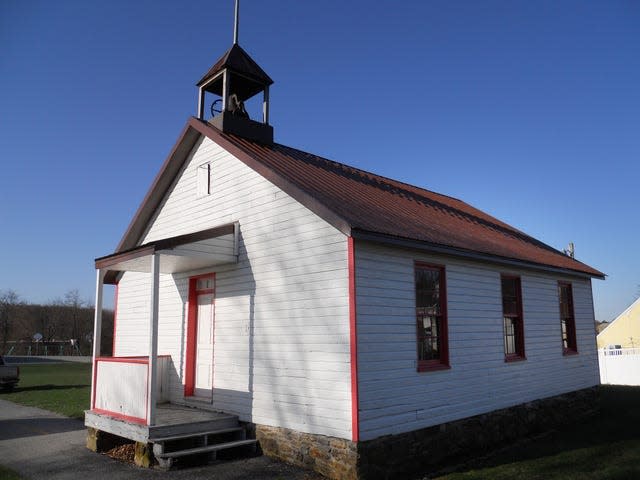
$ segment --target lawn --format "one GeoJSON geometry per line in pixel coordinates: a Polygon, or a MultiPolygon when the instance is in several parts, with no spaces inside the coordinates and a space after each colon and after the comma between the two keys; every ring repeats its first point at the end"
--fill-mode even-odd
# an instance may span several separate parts
{"type": "Polygon", "coordinates": [[[37,407],[56,412],[66,416],[83,419],[85,410],[89,408],[90,392],[91,364],[67,362],[66,363],[39,365],[20,365],[20,382],[13,392],[0,392],[0,399],[31,406],[37,407]]]}
{"type": "Polygon", "coordinates": [[[23,477],[22,477],[14,471],[0,465],[0,480],[23,480],[23,477]]]}
{"type": "Polygon", "coordinates": [[[627,387],[603,386],[601,390],[602,398],[602,412],[598,417],[590,421],[525,442],[475,461],[455,473],[437,477],[437,480],[503,480],[516,478],[520,480],[551,480],[555,479],[572,480],[619,480],[640,478],[640,387],[627,387]]]}

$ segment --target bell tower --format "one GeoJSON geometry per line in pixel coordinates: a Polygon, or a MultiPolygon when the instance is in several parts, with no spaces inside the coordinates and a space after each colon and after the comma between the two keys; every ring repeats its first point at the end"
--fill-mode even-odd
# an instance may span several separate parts
{"type": "Polygon", "coordinates": [[[269,86],[274,82],[238,43],[239,11],[239,0],[235,0],[234,40],[232,47],[213,65],[197,84],[198,88],[198,118],[205,121],[205,102],[208,93],[218,97],[211,103],[209,123],[223,132],[233,134],[262,143],[273,143],[273,128],[269,123],[269,86]],[[252,120],[245,110],[244,103],[260,93],[262,91],[262,117],[261,121],[252,120]]]}

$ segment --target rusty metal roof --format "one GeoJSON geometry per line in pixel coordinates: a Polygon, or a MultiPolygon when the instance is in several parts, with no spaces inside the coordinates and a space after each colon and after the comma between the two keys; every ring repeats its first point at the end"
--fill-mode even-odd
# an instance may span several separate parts
{"type": "Polygon", "coordinates": [[[354,237],[484,260],[604,278],[603,273],[570,257],[542,242],[460,200],[362,170],[293,148],[278,144],[265,145],[222,132],[203,121],[191,118],[155,180],[118,247],[117,252],[137,244],[147,223],[164,196],[198,135],[203,135],[214,141],[325,220],[346,234],[354,237]]]}
{"type": "MultiPolygon", "coordinates": [[[[263,145],[232,135],[220,132],[207,125],[214,141],[220,135],[235,145],[251,158],[263,164],[278,175],[285,178],[347,223],[357,238],[359,232],[381,235],[385,237],[423,242],[431,246],[440,246],[525,262],[585,273],[591,276],[604,277],[603,273],[566,255],[544,243],[460,200],[415,186],[384,177],[293,148],[278,144],[263,145]]],[[[361,234],[362,238],[376,238],[361,234]]]]}

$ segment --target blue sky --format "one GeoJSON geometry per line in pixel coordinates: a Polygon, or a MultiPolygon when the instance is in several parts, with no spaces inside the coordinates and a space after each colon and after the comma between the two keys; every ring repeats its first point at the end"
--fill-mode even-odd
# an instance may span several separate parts
{"type": "MultiPolygon", "coordinates": [[[[242,0],[239,42],[273,78],[271,118],[277,141],[462,199],[561,250],[573,240],[577,258],[609,274],[606,281],[594,281],[596,319],[611,320],[635,298],[640,282],[640,262],[637,187],[640,170],[640,3],[629,1],[346,1],[242,0]]],[[[39,302],[61,297],[68,289],[78,288],[84,298],[94,301],[94,258],[111,253],[196,104],[196,82],[232,43],[233,0],[108,2],[4,0],[0,6],[0,290],[12,288],[28,301],[39,302]]]]}

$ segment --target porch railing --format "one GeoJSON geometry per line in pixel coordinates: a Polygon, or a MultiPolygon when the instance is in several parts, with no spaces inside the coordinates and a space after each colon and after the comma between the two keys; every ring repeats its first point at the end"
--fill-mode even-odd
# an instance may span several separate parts
{"type": "MultiPolygon", "coordinates": [[[[91,409],[98,413],[104,413],[128,421],[141,424],[147,424],[148,400],[149,357],[142,356],[134,357],[100,357],[96,358],[93,386],[94,390],[94,401],[91,409]]],[[[157,403],[168,402],[168,373],[171,356],[167,355],[159,355],[157,365],[157,403]]]]}
{"type": "Polygon", "coordinates": [[[614,349],[599,349],[598,354],[601,383],[604,384],[629,385],[640,385],[640,348],[618,348],[614,349]]]}

